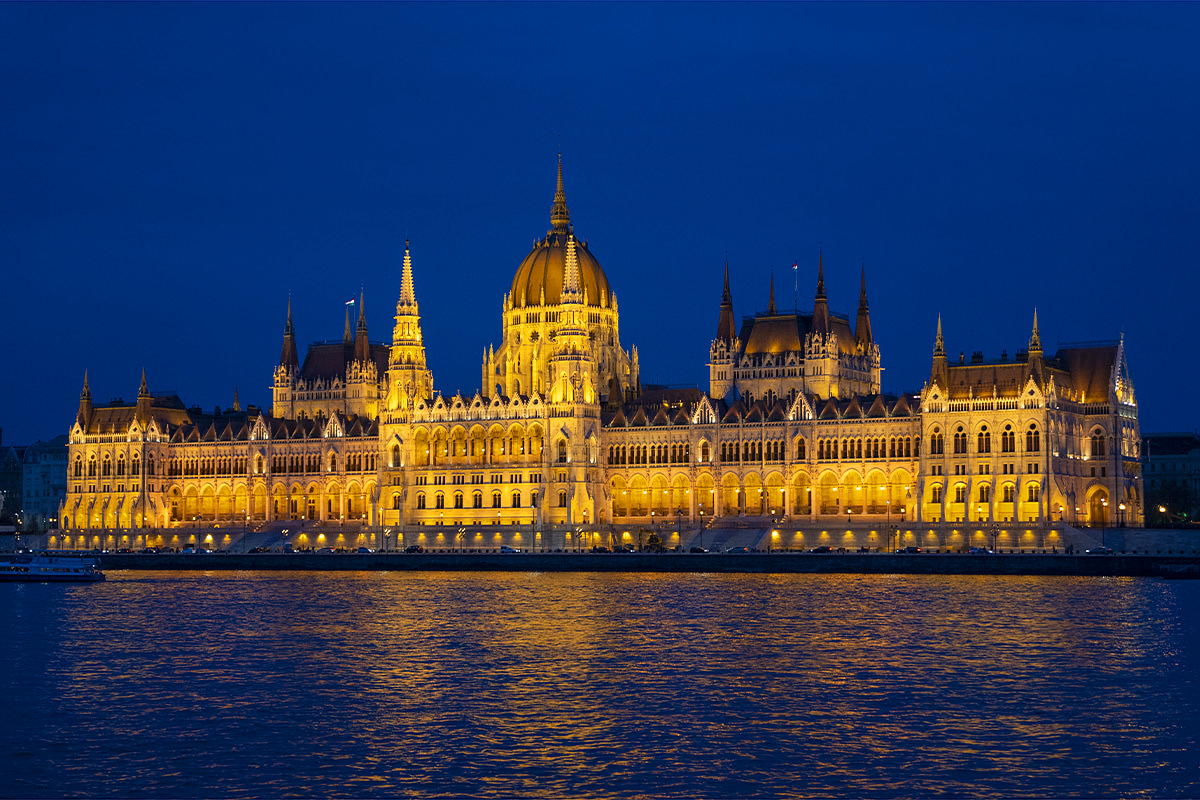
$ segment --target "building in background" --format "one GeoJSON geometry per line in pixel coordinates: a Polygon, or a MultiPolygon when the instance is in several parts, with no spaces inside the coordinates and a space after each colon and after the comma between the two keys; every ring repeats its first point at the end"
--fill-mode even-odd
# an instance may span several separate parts
{"type": "Polygon", "coordinates": [[[219,546],[233,530],[277,524],[301,531],[300,545],[377,543],[379,531],[432,547],[494,547],[500,542],[560,548],[672,529],[682,544],[685,531],[724,526],[771,531],[774,546],[796,547],[822,540],[883,546],[894,531],[920,544],[956,547],[979,535],[1000,546],[1052,545],[1063,525],[1142,524],[1141,440],[1123,341],[1067,345],[1051,356],[1043,352],[1035,311],[1029,341],[1012,357],[949,360],[939,318],[929,374],[921,391],[895,397],[881,393],[882,352],[872,333],[865,272],[854,319],[830,309],[819,254],[812,311],[777,310],[770,284],[767,311],[736,323],[727,265],[705,390],[642,386],[637,349],[621,345],[617,297],[587,241],[577,237],[567,207],[560,162],[549,228],[521,261],[502,303],[501,342],[484,350],[479,389],[450,395],[438,392],[426,358],[410,248],[406,245],[390,343],[369,342],[363,297],[352,320],[348,303],[342,339],[311,344],[301,363],[289,304],[280,359],[273,372],[272,409],[202,413],[173,397],[153,397],[143,379],[136,404],[93,405],[86,382],[70,437],[68,492],[62,515],[66,545],[147,541],[146,529],[194,529],[219,546]]]}
{"type": "Polygon", "coordinates": [[[59,511],[66,497],[67,486],[68,438],[65,434],[44,442],[39,440],[25,449],[23,469],[23,514],[21,530],[29,532],[43,532],[57,528],[59,511]]]}
{"type": "Polygon", "coordinates": [[[1147,434],[1143,441],[1146,504],[1146,516],[1150,524],[1173,524],[1193,522],[1200,511],[1200,433],[1186,433],[1147,434]]]}

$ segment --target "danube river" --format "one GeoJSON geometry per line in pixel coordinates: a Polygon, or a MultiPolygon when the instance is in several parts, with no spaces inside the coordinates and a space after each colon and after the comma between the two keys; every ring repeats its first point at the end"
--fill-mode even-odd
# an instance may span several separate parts
{"type": "Polygon", "coordinates": [[[1200,582],[1134,578],[680,574],[156,572],[115,571],[101,585],[2,585],[3,723],[0,727],[0,795],[23,797],[637,797],[1197,797],[1200,786],[1200,582]]]}

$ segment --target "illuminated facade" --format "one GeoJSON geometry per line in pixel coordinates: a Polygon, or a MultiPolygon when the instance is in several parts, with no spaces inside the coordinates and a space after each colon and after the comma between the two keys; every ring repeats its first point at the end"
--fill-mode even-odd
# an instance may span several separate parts
{"type": "Polygon", "coordinates": [[[813,531],[914,529],[948,545],[966,543],[960,530],[1076,525],[1141,524],[1138,412],[1121,342],[1065,346],[1049,357],[1041,349],[1036,314],[1027,348],[997,360],[948,361],[939,319],[929,379],[920,393],[893,397],[880,393],[881,353],[872,333],[864,274],[855,322],[829,309],[820,258],[812,312],[778,312],[771,285],[767,312],[735,322],[727,269],[711,348],[708,389],[674,390],[641,385],[637,350],[621,346],[617,298],[586,241],[576,237],[567,209],[560,162],[550,228],[523,260],[503,301],[500,344],[484,350],[479,390],[467,395],[438,393],[426,359],[408,243],[390,344],[369,343],[362,297],[354,328],[348,309],[342,340],[312,344],[301,364],[289,307],[269,413],[252,408],[204,414],[172,398],[151,397],[143,380],[136,404],[93,407],[86,382],[70,440],[68,497],[62,512],[64,527],[76,530],[270,525],[339,526],[347,545],[383,529],[432,546],[491,546],[503,540],[558,547],[643,526],[698,530],[707,525],[773,529],[778,547],[809,545],[813,531]]]}

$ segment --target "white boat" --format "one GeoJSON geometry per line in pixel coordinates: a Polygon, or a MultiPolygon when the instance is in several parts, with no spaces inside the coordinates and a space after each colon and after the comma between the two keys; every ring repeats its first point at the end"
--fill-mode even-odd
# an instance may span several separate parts
{"type": "Polygon", "coordinates": [[[94,559],[89,557],[48,555],[28,553],[0,554],[0,582],[86,582],[102,581],[106,578],[94,559]]]}

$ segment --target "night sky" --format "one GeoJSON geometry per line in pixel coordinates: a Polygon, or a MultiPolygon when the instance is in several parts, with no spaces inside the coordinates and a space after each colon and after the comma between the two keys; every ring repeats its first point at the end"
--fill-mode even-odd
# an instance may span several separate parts
{"type": "Polygon", "coordinates": [[[773,269],[779,306],[810,308],[822,249],[830,308],[854,316],[863,265],[887,392],[919,391],[928,375],[938,313],[951,357],[981,349],[988,359],[1026,347],[1036,306],[1047,353],[1066,342],[1124,339],[1145,432],[1196,429],[1200,380],[1194,354],[1200,175],[1200,4],[335,4],[2,4],[0,8],[0,269],[4,316],[0,419],[4,444],[25,444],[69,431],[86,368],[95,402],[135,398],[143,366],[153,392],[176,391],[188,405],[229,407],[237,386],[242,404],[267,406],[290,294],[299,344],[341,337],[345,301],[364,290],[371,339],[389,341],[406,236],[412,243],[416,287],[435,387],[446,395],[478,391],[482,353],[500,340],[501,302],[524,255],[548,227],[560,149],[572,222],[604,268],[620,304],[622,344],[639,348],[643,383],[706,385],[708,345],[715,332],[726,255],[737,317],[765,309],[773,269]]]}

